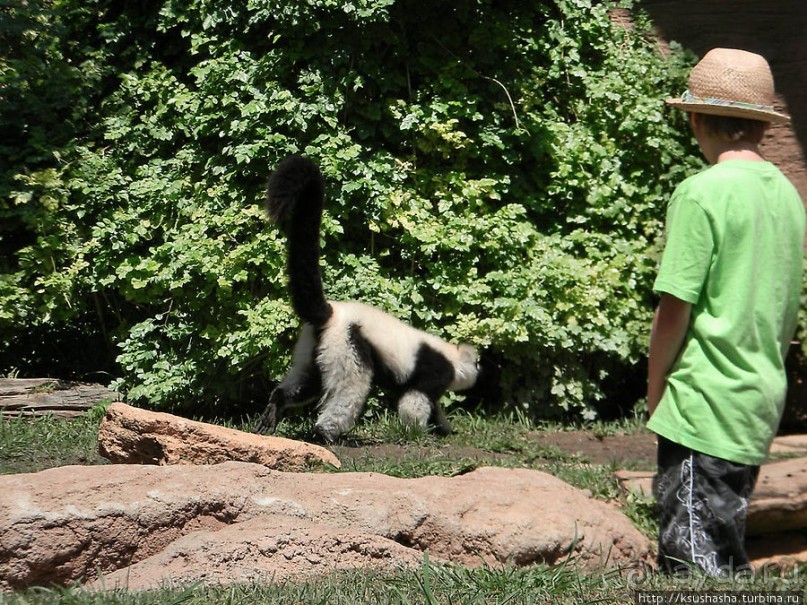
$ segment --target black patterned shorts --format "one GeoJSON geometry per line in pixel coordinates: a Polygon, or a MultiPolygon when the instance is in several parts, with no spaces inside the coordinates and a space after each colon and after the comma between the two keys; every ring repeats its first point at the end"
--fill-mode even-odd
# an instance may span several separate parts
{"type": "Polygon", "coordinates": [[[748,502],[759,473],[759,467],[739,464],[697,452],[658,436],[658,473],[655,480],[654,488],[659,510],[659,568],[668,572],[685,573],[698,569],[711,577],[729,577],[750,568],[745,548],[745,524],[748,502]]]}

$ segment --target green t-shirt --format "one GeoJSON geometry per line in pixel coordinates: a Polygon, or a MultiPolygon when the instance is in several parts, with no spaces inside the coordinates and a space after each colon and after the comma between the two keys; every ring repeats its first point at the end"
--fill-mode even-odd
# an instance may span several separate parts
{"type": "Polygon", "coordinates": [[[665,392],[647,427],[672,441],[700,452],[742,464],[758,465],[764,461],[781,419],[787,387],[784,360],[795,330],[802,280],[805,210],[797,191],[775,166],[766,162],[731,160],[719,163],[684,181],[674,192],[667,210],[667,241],[654,289],[692,304],[692,316],[683,348],[669,375],[665,392]]]}

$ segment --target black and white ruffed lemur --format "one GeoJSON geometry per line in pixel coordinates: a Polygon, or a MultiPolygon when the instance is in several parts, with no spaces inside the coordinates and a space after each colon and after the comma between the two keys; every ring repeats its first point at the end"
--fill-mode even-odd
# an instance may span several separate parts
{"type": "Polygon", "coordinates": [[[438,400],[448,390],[464,390],[474,386],[481,372],[476,348],[467,344],[456,345],[414,328],[378,309],[358,302],[326,301],[319,267],[321,218],[324,202],[324,179],[317,165],[307,158],[294,154],[281,162],[268,180],[265,207],[271,220],[280,226],[287,238],[287,261],[290,295],[294,312],[305,322],[295,347],[290,370],[270,395],[268,404],[255,429],[259,433],[272,432],[287,408],[302,406],[318,400],[318,416],[314,429],[327,442],[333,442],[354,426],[373,385],[396,388],[401,392],[397,405],[399,416],[404,423],[424,427],[431,425],[441,434],[449,434],[452,429],[438,400]]]}

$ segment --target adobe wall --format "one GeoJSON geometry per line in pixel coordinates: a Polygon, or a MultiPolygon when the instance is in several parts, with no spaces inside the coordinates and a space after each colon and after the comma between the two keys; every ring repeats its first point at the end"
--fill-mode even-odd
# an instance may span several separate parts
{"type": "Polygon", "coordinates": [[[807,2],[803,0],[640,0],[639,7],[646,12],[663,40],[677,42],[700,57],[711,48],[718,46],[740,48],[761,54],[767,58],[774,74],[778,95],[776,106],[792,116],[792,125],[778,125],[772,128],[762,146],[765,156],[780,167],[800,191],[803,200],[807,203],[807,163],[804,158],[807,147],[807,33],[807,2]]]}

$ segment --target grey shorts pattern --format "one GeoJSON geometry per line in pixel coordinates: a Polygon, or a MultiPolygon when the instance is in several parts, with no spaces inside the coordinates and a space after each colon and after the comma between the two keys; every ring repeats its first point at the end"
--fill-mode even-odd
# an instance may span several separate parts
{"type": "Polygon", "coordinates": [[[659,568],[668,572],[687,573],[695,567],[711,577],[721,577],[748,569],[749,563],[745,548],[745,523],[749,498],[758,477],[759,467],[739,464],[697,452],[658,436],[658,471],[654,486],[659,512],[659,568]]]}

